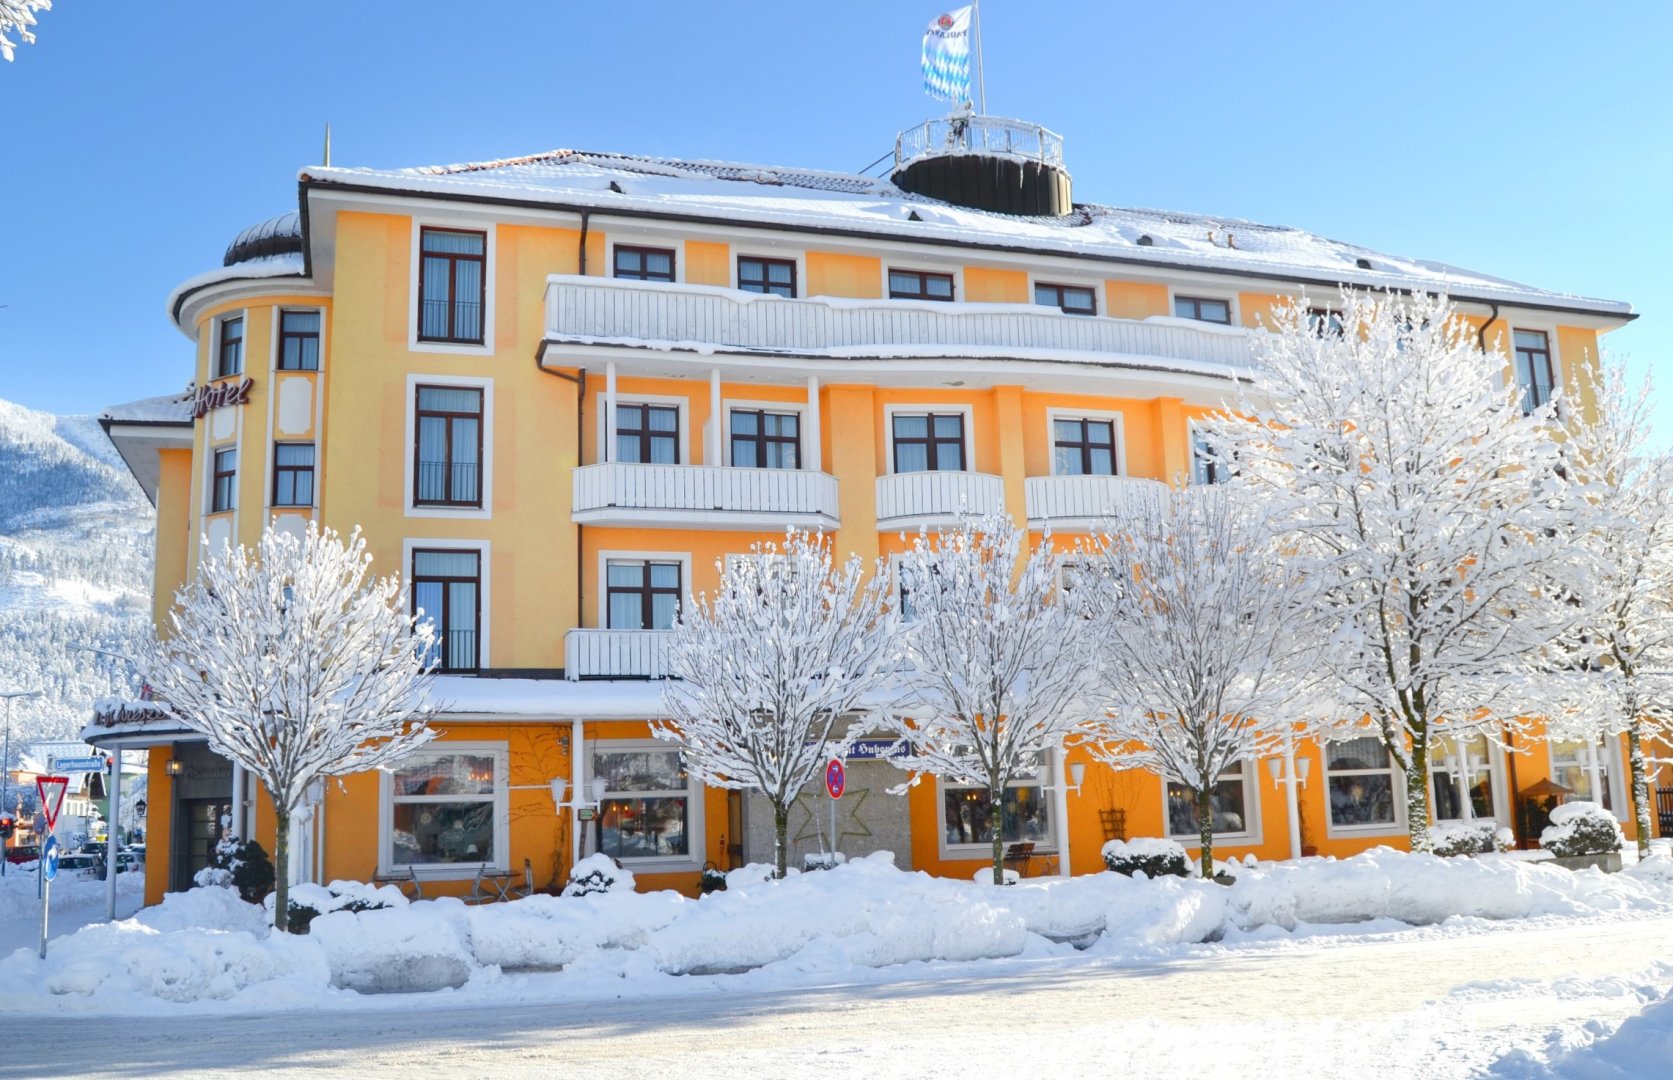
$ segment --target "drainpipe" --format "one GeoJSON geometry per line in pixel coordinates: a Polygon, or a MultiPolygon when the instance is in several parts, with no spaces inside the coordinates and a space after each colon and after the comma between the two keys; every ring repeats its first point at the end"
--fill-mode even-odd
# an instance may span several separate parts
{"type": "Polygon", "coordinates": [[[1490,302],[1492,314],[1482,325],[1478,331],[1478,346],[1482,352],[1486,353],[1487,349],[1485,341],[1485,336],[1488,328],[1499,319],[1500,308],[1498,302],[1490,302]]]}

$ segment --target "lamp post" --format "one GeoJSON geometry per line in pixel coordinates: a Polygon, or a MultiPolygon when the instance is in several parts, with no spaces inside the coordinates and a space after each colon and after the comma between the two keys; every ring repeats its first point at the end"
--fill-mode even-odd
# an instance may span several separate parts
{"type": "MultiPolygon", "coordinates": [[[[5,732],[3,757],[0,757],[0,808],[3,808],[9,796],[9,780],[11,764],[10,752],[11,704],[14,699],[38,697],[44,692],[38,689],[0,691],[0,699],[5,701],[5,732]]],[[[7,861],[4,856],[4,852],[0,850],[0,877],[5,875],[7,861]]]]}
{"type": "Polygon", "coordinates": [[[1285,788],[1291,858],[1298,859],[1303,855],[1300,831],[1298,786],[1305,786],[1310,770],[1310,759],[1296,760],[1293,732],[1286,732],[1283,756],[1268,758],[1268,771],[1275,785],[1285,788]]]}

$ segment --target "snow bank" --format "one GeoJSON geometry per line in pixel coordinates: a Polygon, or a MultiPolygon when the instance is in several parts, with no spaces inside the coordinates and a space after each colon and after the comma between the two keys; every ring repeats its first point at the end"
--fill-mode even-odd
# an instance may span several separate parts
{"type": "MultiPolygon", "coordinates": [[[[1673,1058],[1673,995],[1652,1004],[1637,1016],[1629,1017],[1612,1033],[1569,1049],[1556,1052],[1547,1061],[1535,1052],[1522,1048],[1513,1050],[1493,1066],[1489,1075],[1500,1080],[1641,1080],[1668,1075],[1673,1058]]],[[[1584,1028],[1594,1033],[1604,1026],[1596,1021],[1588,1021],[1584,1028]]]]}

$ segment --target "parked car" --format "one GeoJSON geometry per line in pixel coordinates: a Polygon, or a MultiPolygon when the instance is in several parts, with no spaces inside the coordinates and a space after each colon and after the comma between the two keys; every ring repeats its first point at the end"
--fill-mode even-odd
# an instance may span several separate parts
{"type": "Polygon", "coordinates": [[[39,845],[29,844],[5,848],[5,857],[7,862],[13,864],[34,863],[39,857],[39,845]]]}

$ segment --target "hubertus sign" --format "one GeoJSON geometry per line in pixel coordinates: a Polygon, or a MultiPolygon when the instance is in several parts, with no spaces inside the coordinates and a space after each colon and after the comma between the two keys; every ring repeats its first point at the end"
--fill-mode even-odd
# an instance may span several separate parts
{"type": "Polygon", "coordinates": [[[211,385],[194,387],[191,393],[194,418],[201,419],[211,410],[226,406],[247,404],[253,385],[253,379],[247,377],[237,382],[230,381],[211,385]]]}

